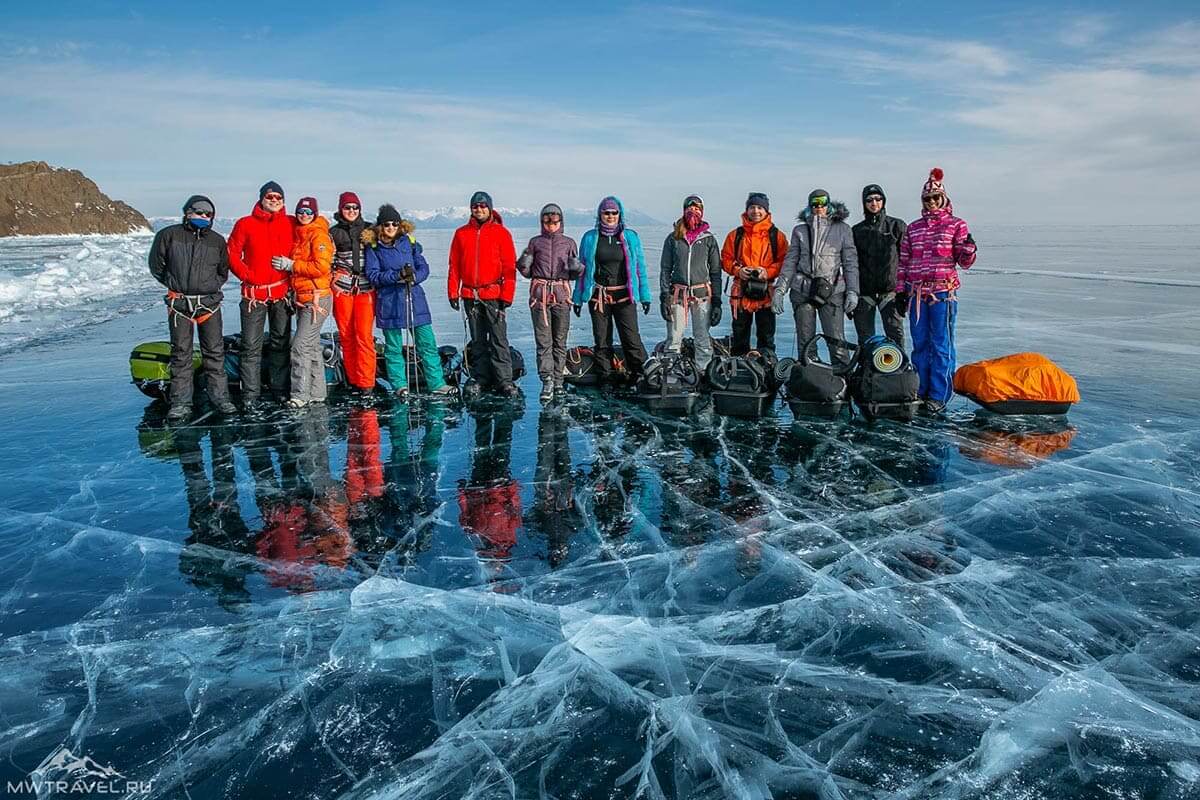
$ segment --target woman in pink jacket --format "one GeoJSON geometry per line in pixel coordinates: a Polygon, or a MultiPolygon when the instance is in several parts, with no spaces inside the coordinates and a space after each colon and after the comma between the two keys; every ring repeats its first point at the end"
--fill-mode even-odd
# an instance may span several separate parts
{"type": "Polygon", "coordinates": [[[954,216],[952,206],[943,184],[944,171],[934,167],[922,190],[922,217],[910,224],[900,246],[895,307],[903,314],[911,312],[912,362],[920,377],[920,395],[927,413],[940,414],[953,395],[953,377],[955,370],[954,328],[957,309],[958,267],[969,268],[976,260],[977,248],[966,222],[954,216]]]}

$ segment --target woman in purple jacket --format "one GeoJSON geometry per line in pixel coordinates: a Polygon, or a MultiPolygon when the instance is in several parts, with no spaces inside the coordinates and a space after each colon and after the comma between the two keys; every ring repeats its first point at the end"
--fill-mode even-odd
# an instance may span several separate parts
{"type": "Polygon", "coordinates": [[[541,234],[532,238],[517,262],[519,272],[531,280],[529,300],[537,352],[537,369],[543,386],[539,399],[544,403],[550,401],[556,392],[562,394],[571,306],[571,283],[583,273],[583,266],[579,259],[576,242],[563,233],[563,213],[558,205],[550,203],[541,210],[541,234]]]}

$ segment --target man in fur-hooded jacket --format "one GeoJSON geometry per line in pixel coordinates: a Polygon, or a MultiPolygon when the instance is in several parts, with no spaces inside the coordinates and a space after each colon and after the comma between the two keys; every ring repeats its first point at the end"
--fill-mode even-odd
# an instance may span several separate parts
{"type": "MultiPolygon", "coordinates": [[[[799,224],[794,227],[773,300],[773,308],[776,314],[782,313],[789,294],[795,317],[798,346],[802,348],[816,334],[816,320],[819,315],[822,334],[843,341],[845,315],[853,312],[858,303],[859,289],[858,259],[852,229],[846,222],[850,212],[842,202],[831,202],[828,192],[818,188],[810,193],[807,206],[799,215],[799,224]]],[[[833,347],[832,358],[843,365],[849,362],[845,347],[833,347]]]]}

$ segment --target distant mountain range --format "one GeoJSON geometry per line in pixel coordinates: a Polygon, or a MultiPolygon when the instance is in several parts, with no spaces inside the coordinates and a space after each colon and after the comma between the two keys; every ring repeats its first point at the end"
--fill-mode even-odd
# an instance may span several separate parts
{"type": "MultiPolygon", "coordinates": [[[[454,229],[464,224],[469,215],[469,208],[465,206],[449,206],[432,210],[402,209],[400,213],[406,219],[415,223],[418,229],[454,229]]],[[[516,208],[496,208],[507,227],[514,228],[535,228],[539,226],[539,210],[516,208]]],[[[592,227],[595,222],[595,209],[564,209],[566,225],[570,227],[592,227]]],[[[665,224],[644,213],[633,209],[626,209],[626,221],[631,227],[646,226],[659,226],[665,224]]],[[[151,217],[151,225],[155,231],[180,221],[180,215],[151,217]]],[[[214,222],[214,227],[222,231],[230,231],[236,221],[236,217],[218,217],[214,222]]]]}

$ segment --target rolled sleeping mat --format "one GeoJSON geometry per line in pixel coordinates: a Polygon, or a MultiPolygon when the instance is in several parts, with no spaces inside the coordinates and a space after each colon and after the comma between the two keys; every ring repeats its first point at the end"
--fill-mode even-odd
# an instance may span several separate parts
{"type": "Polygon", "coordinates": [[[902,368],[905,358],[903,350],[897,345],[889,340],[873,345],[868,344],[868,349],[871,354],[871,364],[876,371],[882,374],[891,374],[902,368]]]}

